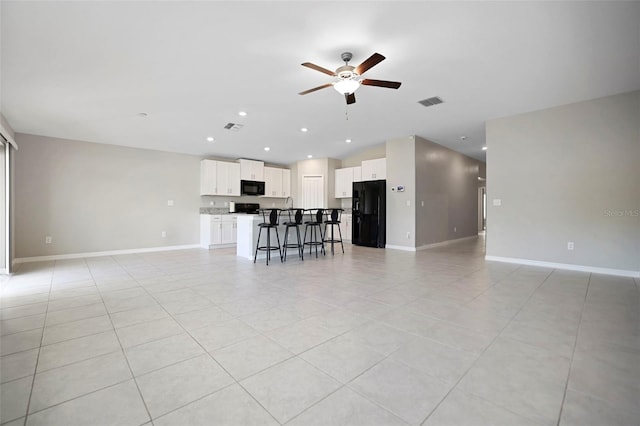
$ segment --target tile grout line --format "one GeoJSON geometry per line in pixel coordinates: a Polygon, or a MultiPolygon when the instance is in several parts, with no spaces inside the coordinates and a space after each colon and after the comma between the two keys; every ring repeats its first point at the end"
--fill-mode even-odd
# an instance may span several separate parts
{"type": "MultiPolygon", "coordinates": [[[[527,300],[504,326],[496,336],[485,348],[478,356],[474,362],[468,368],[453,385],[445,395],[423,420],[419,423],[423,426],[429,418],[457,387],[482,357],[495,343],[500,337],[505,329],[522,310],[535,293],[549,278],[555,270],[551,270],[530,295],[527,300]]],[[[505,279],[524,267],[520,266],[506,276],[505,279]]],[[[492,404],[511,412],[511,410],[502,406],[492,403],[492,404]]],[[[528,418],[530,417],[515,413],[513,413],[521,417],[528,418]]],[[[471,394],[474,396],[478,396],[471,394]]],[[[480,397],[481,399],[485,399],[480,397]]]]}
{"type": "Polygon", "coordinates": [[[40,345],[38,348],[38,353],[36,358],[36,362],[34,368],[32,382],[26,409],[23,426],[26,426],[29,416],[29,411],[31,406],[31,402],[33,395],[34,388],[41,351],[42,347],[42,343],[44,338],[44,333],[46,326],[46,320],[48,315],[49,307],[49,303],[51,291],[53,284],[54,275],[55,271],[55,264],[58,262],[54,262],[52,269],[51,277],[49,286],[49,290],[47,298],[47,306],[44,319],[40,340],[40,345]]]}
{"type": "Polygon", "coordinates": [[[555,426],[559,426],[561,421],[567,394],[569,386],[569,382],[571,377],[571,371],[573,367],[574,359],[579,337],[580,337],[580,330],[582,326],[582,320],[590,287],[593,274],[590,272],[586,290],[582,304],[582,308],[580,314],[580,320],[579,320],[572,352],[570,362],[569,368],[567,374],[563,395],[557,421],[555,426]]]}

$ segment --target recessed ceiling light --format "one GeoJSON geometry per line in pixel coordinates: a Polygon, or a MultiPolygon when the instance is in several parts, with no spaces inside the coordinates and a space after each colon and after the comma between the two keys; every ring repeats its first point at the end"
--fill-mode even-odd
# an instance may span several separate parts
{"type": "Polygon", "coordinates": [[[308,129],[304,127],[299,130],[302,132],[307,132],[308,130],[308,129]]]}
{"type": "Polygon", "coordinates": [[[270,151],[270,147],[264,147],[264,151],[270,151]]]}
{"type": "Polygon", "coordinates": [[[482,148],[483,151],[486,151],[487,149],[486,145],[485,147],[484,145],[482,148]]]}
{"type": "Polygon", "coordinates": [[[350,143],[353,141],[350,139],[346,139],[345,141],[346,143],[350,143]]]}
{"type": "Polygon", "coordinates": [[[460,139],[462,141],[464,141],[468,138],[465,136],[461,136],[460,139]]]}
{"type": "Polygon", "coordinates": [[[148,116],[148,113],[142,112],[141,112],[137,114],[139,117],[143,117],[143,118],[148,116]]]}
{"type": "Polygon", "coordinates": [[[208,137],[205,139],[209,142],[213,142],[214,140],[214,138],[212,137],[208,137]]]}
{"type": "Polygon", "coordinates": [[[313,156],[311,155],[307,155],[307,158],[311,159],[313,156]]]}
{"type": "Polygon", "coordinates": [[[240,116],[245,116],[248,114],[244,111],[241,111],[237,114],[240,116]]]}

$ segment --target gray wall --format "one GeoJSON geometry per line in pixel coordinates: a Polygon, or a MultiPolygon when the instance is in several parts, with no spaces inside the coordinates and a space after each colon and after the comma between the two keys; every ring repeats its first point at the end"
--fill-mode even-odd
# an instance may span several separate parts
{"type": "Polygon", "coordinates": [[[487,256],[504,257],[632,271],[640,271],[640,148],[640,92],[637,91],[490,121],[487,125],[487,185],[488,197],[487,256]],[[568,241],[575,242],[575,250],[567,251],[568,241]],[[492,199],[501,199],[501,207],[493,206],[492,199]]]}
{"type": "Polygon", "coordinates": [[[433,244],[478,235],[478,177],[483,163],[418,136],[409,136],[391,140],[386,143],[387,175],[387,245],[414,249],[433,244]],[[405,185],[405,192],[391,192],[391,186],[405,185]]]}
{"type": "Polygon", "coordinates": [[[193,156],[20,134],[16,134],[19,149],[15,154],[15,258],[38,256],[194,244],[199,242],[199,164],[200,158],[193,156]],[[51,235],[54,243],[45,245],[45,235],[51,235]],[[174,207],[166,206],[169,199],[174,200],[174,207]],[[166,238],[161,237],[162,230],[167,232],[166,238]]]}
{"type": "Polygon", "coordinates": [[[416,212],[416,247],[478,235],[478,177],[483,163],[420,137],[415,136],[416,192],[415,208],[416,212]]]}
{"type": "Polygon", "coordinates": [[[410,249],[415,249],[416,233],[416,211],[415,207],[416,193],[416,169],[412,166],[416,163],[415,150],[415,136],[408,136],[387,141],[386,146],[387,187],[386,196],[387,219],[386,224],[386,246],[406,247],[410,249]],[[391,186],[405,185],[405,192],[391,192],[391,186]]]}
{"type": "Polygon", "coordinates": [[[386,155],[386,143],[382,143],[382,144],[359,151],[343,159],[340,168],[355,167],[361,166],[362,161],[384,158],[386,155]]]}

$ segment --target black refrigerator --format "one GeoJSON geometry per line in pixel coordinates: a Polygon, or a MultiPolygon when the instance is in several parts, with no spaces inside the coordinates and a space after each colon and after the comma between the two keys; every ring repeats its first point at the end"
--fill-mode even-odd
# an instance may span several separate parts
{"type": "Polygon", "coordinates": [[[352,196],[352,243],[356,245],[383,248],[385,247],[386,233],[386,180],[376,180],[372,181],[354,182],[352,196]]]}

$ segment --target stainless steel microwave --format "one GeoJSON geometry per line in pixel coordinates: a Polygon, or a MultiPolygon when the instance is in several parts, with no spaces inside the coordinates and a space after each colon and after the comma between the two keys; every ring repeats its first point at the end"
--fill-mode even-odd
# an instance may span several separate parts
{"type": "Polygon", "coordinates": [[[241,195],[252,195],[256,196],[265,195],[265,182],[259,181],[241,180],[241,195]]]}

